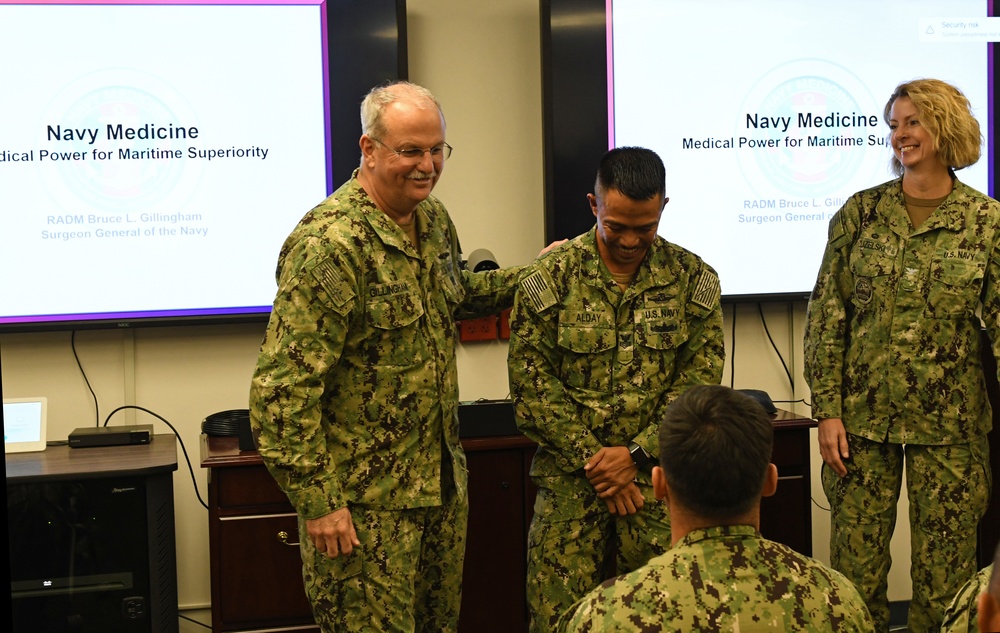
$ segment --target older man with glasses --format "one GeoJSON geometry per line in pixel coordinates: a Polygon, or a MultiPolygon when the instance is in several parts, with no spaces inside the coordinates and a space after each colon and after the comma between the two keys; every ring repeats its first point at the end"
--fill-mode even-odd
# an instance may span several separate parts
{"type": "Polygon", "coordinates": [[[298,512],[304,580],[316,619],[324,631],[456,631],[459,611],[468,508],[466,460],[458,439],[455,319],[494,313],[510,305],[522,268],[473,273],[463,269],[455,227],[442,203],[430,195],[452,150],[445,140],[445,121],[438,101],[424,87],[402,82],[372,89],[362,103],[361,165],[351,179],[305,216],[284,243],[278,261],[278,291],[252,383],[250,405],[263,460],[298,512]]]}

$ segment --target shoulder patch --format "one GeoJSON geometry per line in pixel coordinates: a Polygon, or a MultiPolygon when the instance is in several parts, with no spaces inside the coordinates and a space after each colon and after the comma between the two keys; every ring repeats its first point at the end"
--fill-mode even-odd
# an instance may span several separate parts
{"type": "Polygon", "coordinates": [[[828,232],[828,244],[833,248],[838,249],[846,243],[851,241],[852,237],[848,232],[844,225],[844,219],[839,211],[832,219],[829,225],[828,232]]]}
{"type": "Polygon", "coordinates": [[[336,266],[332,261],[328,259],[313,267],[310,273],[314,280],[321,286],[335,306],[339,309],[343,307],[354,295],[353,291],[344,280],[336,266]]]}
{"type": "Polygon", "coordinates": [[[711,309],[715,307],[720,295],[720,284],[718,276],[712,271],[708,269],[703,269],[696,281],[694,291],[691,296],[691,302],[707,309],[711,309]]]}
{"type": "Polygon", "coordinates": [[[556,304],[557,300],[554,292],[553,285],[549,276],[544,269],[536,269],[521,281],[519,285],[519,291],[536,312],[541,312],[556,304]]]}

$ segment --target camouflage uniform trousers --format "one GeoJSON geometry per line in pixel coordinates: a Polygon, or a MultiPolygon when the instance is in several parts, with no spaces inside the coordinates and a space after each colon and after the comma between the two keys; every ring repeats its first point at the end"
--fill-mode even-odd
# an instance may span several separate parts
{"type": "Polygon", "coordinates": [[[845,463],[849,473],[841,479],[825,464],[822,470],[823,487],[831,506],[831,566],[845,575],[855,584],[868,606],[878,631],[887,631],[889,624],[887,581],[891,563],[890,542],[895,524],[899,494],[905,461],[911,535],[911,567],[912,595],[908,617],[909,631],[939,631],[948,604],[968,578],[975,573],[976,532],[978,523],[988,504],[991,486],[986,439],[970,444],[946,445],[905,445],[874,442],[848,433],[850,457],[845,463]]]}
{"type": "Polygon", "coordinates": [[[360,545],[350,556],[331,559],[315,550],[305,533],[304,521],[299,520],[299,528],[304,582],[316,622],[324,633],[343,632],[455,632],[458,627],[468,512],[467,497],[457,495],[453,487],[441,506],[396,510],[381,510],[360,506],[350,507],[360,545]]]}
{"type": "Polygon", "coordinates": [[[651,486],[639,484],[645,504],[637,514],[621,517],[610,514],[604,501],[600,499],[586,478],[581,476],[550,477],[533,477],[538,490],[528,537],[527,594],[531,633],[545,633],[554,631],[559,617],[578,600],[606,579],[637,569],[670,548],[671,541],[669,516],[666,504],[655,499],[651,486]]]}

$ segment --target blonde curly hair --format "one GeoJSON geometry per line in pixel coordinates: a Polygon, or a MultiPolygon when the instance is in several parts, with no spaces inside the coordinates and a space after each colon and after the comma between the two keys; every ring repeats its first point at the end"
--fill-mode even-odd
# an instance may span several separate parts
{"type": "MultiPolygon", "coordinates": [[[[953,170],[958,170],[975,164],[980,159],[983,140],[978,120],[973,116],[970,102],[959,89],[946,82],[935,79],[917,79],[897,85],[885,106],[883,116],[885,123],[889,124],[891,107],[896,100],[902,97],[910,97],[920,117],[920,122],[928,131],[934,142],[934,149],[945,163],[953,170]]],[[[890,163],[894,174],[902,176],[904,168],[894,154],[890,163]]]]}

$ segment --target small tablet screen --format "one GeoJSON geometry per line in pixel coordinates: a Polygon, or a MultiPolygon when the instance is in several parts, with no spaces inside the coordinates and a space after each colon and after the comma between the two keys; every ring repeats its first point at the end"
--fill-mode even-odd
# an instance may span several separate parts
{"type": "Polygon", "coordinates": [[[46,430],[47,400],[43,397],[37,398],[19,398],[3,400],[3,424],[5,440],[5,453],[40,451],[44,450],[46,446],[46,430]]]}

